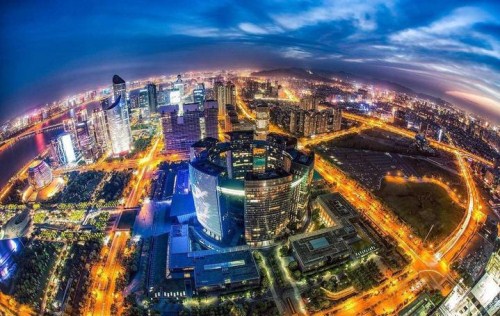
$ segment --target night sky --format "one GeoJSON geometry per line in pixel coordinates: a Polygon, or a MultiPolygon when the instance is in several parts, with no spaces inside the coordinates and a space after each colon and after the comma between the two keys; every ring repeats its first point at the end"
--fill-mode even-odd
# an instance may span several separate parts
{"type": "Polygon", "coordinates": [[[500,119],[500,2],[496,1],[344,1],[229,1],[130,1],[64,1],[4,1],[0,5],[0,56],[1,60],[0,121],[29,108],[59,99],[64,96],[111,82],[112,75],[117,73],[127,80],[191,70],[248,67],[254,68],[303,67],[344,71],[401,83],[415,90],[433,94],[483,113],[489,113],[490,118],[500,119]]]}

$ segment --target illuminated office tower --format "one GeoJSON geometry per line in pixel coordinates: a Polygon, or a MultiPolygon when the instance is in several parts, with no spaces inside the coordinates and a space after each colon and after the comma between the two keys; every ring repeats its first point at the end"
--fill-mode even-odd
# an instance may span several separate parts
{"type": "Polygon", "coordinates": [[[190,163],[190,178],[197,217],[204,234],[219,241],[229,237],[226,241],[233,240],[233,232],[244,235],[246,243],[252,247],[264,247],[271,246],[277,238],[282,237],[290,223],[296,224],[292,229],[300,229],[307,220],[307,208],[313,171],[314,156],[296,150],[297,140],[293,138],[271,133],[265,141],[254,140],[254,131],[229,132],[227,141],[220,142],[212,138],[206,138],[192,145],[192,152],[190,163]],[[263,149],[265,157],[273,156],[272,160],[265,159],[261,168],[261,153],[263,149]]]}
{"type": "Polygon", "coordinates": [[[217,101],[213,100],[208,100],[203,102],[203,116],[202,120],[203,124],[201,128],[201,138],[209,137],[214,138],[218,138],[218,105],[217,101]]]}
{"type": "Polygon", "coordinates": [[[140,116],[143,118],[149,118],[150,111],[149,100],[149,93],[148,89],[144,88],[144,89],[139,90],[138,101],[138,105],[140,116]]]}
{"type": "Polygon", "coordinates": [[[130,151],[131,141],[130,128],[128,118],[128,110],[124,109],[125,105],[121,98],[123,96],[118,95],[117,99],[109,106],[109,101],[100,103],[104,106],[103,111],[104,111],[107,129],[111,146],[112,153],[116,156],[128,153],[130,151]],[[127,113],[127,118],[124,120],[124,113],[127,113]]]}
{"type": "Polygon", "coordinates": [[[90,133],[96,148],[99,154],[100,155],[105,154],[107,150],[111,148],[110,143],[109,134],[107,128],[105,113],[102,109],[109,107],[109,99],[107,98],[101,101],[101,108],[97,108],[92,111],[90,129],[90,133]]]}
{"type": "Polygon", "coordinates": [[[116,155],[124,154],[129,152],[132,143],[131,128],[130,126],[129,111],[127,103],[126,88],[126,84],[124,80],[117,75],[114,75],[112,80],[113,84],[113,89],[114,101],[112,105],[103,110],[105,111],[107,124],[111,142],[111,146],[113,154],[116,155]]]}
{"type": "Polygon", "coordinates": [[[96,157],[95,143],[93,138],[90,133],[89,123],[85,120],[86,121],[81,121],[77,122],[75,127],[76,139],[76,144],[78,149],[82,155],[86,162],[92,162],[96,157]]]}
{"type": "Polygon", "coordinates": [[[289,221],[290,214],[292,174],[277,168],[275,171],[263,173],[248,173],[245,178],[245,210],[244,215],[245,237],[247,244],[254,247],[264,247],[272,244],[275,238],[283,234],[289,221]]]}
{"type": "Polygon", "coordinates": [[[257,140],[266,140],[267,135],[269,128],[269,122],[270,118],[269,107],[266,105],[258,105],[255,110],[256,112],[256,117],[255,138],[257,140]]]}
{"type": "MultiPolygon", "coordinates": [[[[287,159],[289,156],[291,162],[289,172],[293,175],[292,194],[292,200],[290,212],[290,219],[296,229],[302,229],[307,222],[308,215],[308,202],[309,202],[314,171],[314,152],[308,154],[295,150],[288,150],[287,159]]],[[[284,165],[288,165],[288,161],[285,161],[284,165]]]]}
{"type": "Polygon", "coordinates": [[[112,79],[113,87],[113,101],[115,101],[120,95],[122,100],[126,100],[126,83],[120,76],[116,75],[114,75],[112,79]]]}
{"type": "Polygon", "coordinates": [[[181,93],[179,89],[173,89],[169,90],[169,99],[167,104],[170,105],[179,105],[180,107],[181,101],[181,93]]]}
{"type": "Polygon", "coordinates": [[[219,112],[219,116],[225,117],[225,109],[222,109],[222,107],[225,107],[224,98],[223,96],[224,92],[224,87],[222,82],[220,81],[216,81],[214,84],[213,89],[215,97],[218,103],[219,112]]]}
{"type": "Polygon", "coordinates": [[[170,104],[170,89],[164,86],[160,86],[159,90],[157,93],[157,107],[170,104]]]}
{"type": "Polygon", "coordinates": [[[178,104],[179,106],[179,115],[182,115],[184,110],[183,97],[184,99],[184,83],[181,78],[181,77],[180,73],[177,77],[177,79],[173,84],[173,88],[172,92],[177,91],[176,94],[172,95],[172,93],[170,94],[171,102],[170,104],[178,104]]]}
{"type": "Polygon", "coordinates": [[[75,163],[77,160],[77,156],[71,135],[66,132],[59,135],[56,139],[52,141],[53,151],[52,151],[55,155],[54,159],[62,166],[65,166],[69,164],[75,163]]]}
{"type": "Polygon", "coordinates": [[[209,165],[203,161],[198,162],[192,162],[189,166],[190,184],[194,200],[197,220],[202,227],[205,234],[218,241],[223,240],[227,232],[227,222],[228,218],[224,208],[220,202],[220,197],[217,189],[218,185],[218,179],[219,173],[223,172],[223,168],[213,165],[209,165]]]}
{"type": "Polygon", "coordinates": [[[203,83],[199,84],[198,84],[196,88],[193,91],[193,99],[194,103],[197,103],[202,104],[205,99],[205,88],[203,83]]]}
{"type": "Polygon", "coordinates": [[[151,83],[150,83],[148,84],[147,84],[146,88],[148,92],[148,97],[149,113],[155,113],[157,110],[158,103],[157,94],[157,88],[155,84],[151,83]]]}
{"type": "Polygon", "coordinates": [[[236,94],[235,85],[231,82],[227,82],[226,85],[221,84],[223,83],[218,82],[215,85],[216,92],[218,104],[219,104],[219,115],[223,117],[225,116],[225,105],[229,104],[234,105],[236,105],[236,94]]]}
{"type": "Polygon", "coordinates": [[[217,102],[213,101],[205,101],[202,107],[197,103],[185,104],[183,107],[184,111],[180,114],[180,105],[171,105],[159,107],[158,111],[161,115],[164,140],[166,154],[178,154],[187,157],[190,151],[190,146],[202,138],[207,137],[217,138],[217,111],[218,113],[217,102]]]}
{"type": "Polygon", "coordinates": [[[228,177],[231,179],[237,179],[241,180],[244,179],[245,175],[253,170],[253,146],[254,135],[253,131],[235,131],[227,133],[231,145],[227,155],[228,177]]]}

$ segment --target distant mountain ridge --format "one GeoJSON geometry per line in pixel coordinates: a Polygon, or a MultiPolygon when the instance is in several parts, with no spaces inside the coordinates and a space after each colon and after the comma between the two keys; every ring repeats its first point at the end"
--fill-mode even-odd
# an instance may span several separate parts
{"type": "Polygon", "coordinates": [[[254,72],[250,75],[255,76],[275,78],[280,77],[293,77],[302,79],[317,80],[321,80],[327,82],[333,82],[332,77],[347,81],[357,81],[366,84],[373,84],[398,92],[418,97],[423,99],[427,99],[439,104],[449,104],[448,102],[440,98],[423,93],[419,93],[407,87],[400,84],[385,80],[356,75],[343,71],[335,71],[312,69],[310,70],[301,68],[293,67],[291,68],[279,68],[254,72]]]}

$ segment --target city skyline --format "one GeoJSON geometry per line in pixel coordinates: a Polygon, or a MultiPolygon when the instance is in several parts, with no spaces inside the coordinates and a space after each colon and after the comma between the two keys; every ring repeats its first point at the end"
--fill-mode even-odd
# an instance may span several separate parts
{"type": "Polygon", "coordinates": [[[29,1],[0,3],[0,81],[0,314],[8,316],[61,315],[108,316],[261,316],[492,316],[500,314],[500,22],[498,1],[318,0],[223,1],[74,2],[55,0],[45,4],[29,1]]]}
{"type": "Polygon", "coordinates": [[[304,68],[350,72],[358,76],[393,81],[420,92],[432,94],[462,106],[469,104],[468,109],[494,118],[500,116],[498,76],[499,62],[498,22],[495,18],[500,9],[494,2],[461,2],[419,3],[419,7],[404,1],[349,2],[347,6],[341,1],[283,3],[278,1],[243,5],[228,2],[214,3],[201,2],[192,7],[178,2],[168,3],[150,3],[146,6],[124,3],[120,5],[89,3],[84,7],[64,2],[55,2],[42,8],[32,4],[3,3],[1,38],[5,48],[2,52],[3,57],[0,120],[4,120],[24,110],[45,104],[71,94],[107,83],[106,78],[117,72],[133,80],[149,76],[200,69],[229,68],[247,68],[263,69],[298,66],[304,68]],[[78,18],[70,18],[70,13],[77,13],[78,18]],[[16,23],[24,18],[31,17],[24,23],[16,23]]]}

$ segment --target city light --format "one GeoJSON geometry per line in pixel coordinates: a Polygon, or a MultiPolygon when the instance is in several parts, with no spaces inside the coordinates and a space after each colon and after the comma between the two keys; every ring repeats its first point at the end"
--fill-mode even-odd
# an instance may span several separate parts
{"type": "Polygon", "coordinates": [[[10,315],[284,315],[317,316],[499,314],[500,276],[499,227],[500,201],[500,135],[497,84],[500,78],[495,69],[498,5],[477,3],[465,7],[451,2],[437,11],[433,2],[419,2],[419,10],[404,10],[401,4],[316,2],[279,5],[271,3],[206,3],[199,0],[182,7],[153,1],[142,7],[125,1],[119,5],[83,3],[36,4],[14,3],[2,7],[6,19],[2,30],[3,92],[0,107],[0,289],[0,314],[10,315]]]}

